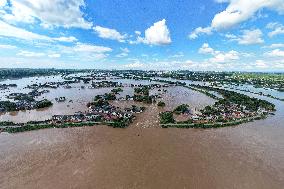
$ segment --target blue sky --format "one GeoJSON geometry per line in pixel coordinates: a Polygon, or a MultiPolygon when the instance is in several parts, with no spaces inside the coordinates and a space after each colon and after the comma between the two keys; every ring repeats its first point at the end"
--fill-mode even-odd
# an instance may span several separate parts
{"type": "Polygon", "coordinates": [[[94,1],[88,0],[0,0],[0,68],[15,67],[44,68],[81,68],[120,69],[189,70],[228,71],[284,71],[284,0],[154,0],[98,0],[94,1]]]}

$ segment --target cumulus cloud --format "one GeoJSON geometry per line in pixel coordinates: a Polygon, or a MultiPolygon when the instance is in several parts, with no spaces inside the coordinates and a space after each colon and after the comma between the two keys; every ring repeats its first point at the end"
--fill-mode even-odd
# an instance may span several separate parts
{"type": "Polygon", "coordinates": [[[223,11],[215,15],[212,21],[212,22],[211,26],[216,29],[226,29],[232,27],[245,21],[249,19],[255,15],[257,11],[262,10],[260,9],[267,8],[273,10],[275,10],[280,13],[284,13],[284,5],[283,0],[234,0],[230,0],[229,3],[228,7],[223,11]]]}
{"type": "Polygon", "coordinates": [[[239,38],[235,39],[237,40],[239,44],[247,45],[260,44],[264,42],[264,40],[262,38],[262,34],[261,30],[257,29],[253,30],[245,30],[243,31],[243,35],[239,38]]]}
{"type": "Polygon", "coordinates": [[[168,28],[166,24],[166,20],[164,19],[155,23],[149,28],[145,30],[145,38],[138,36],[137,41],[139,43],[143,43],[153,45],[167,45],[171,43],[170,33],[168,28]]]}
{"type": "Polygon", "coordinates": [[[256,60],[254,66],[258,68],[267,68],[268,66],[264,60],[256,60]]]}
{"type": "Polygon", "coordinates": [[[242,31],[242,35],[238,36],[231,34],[226,34],[225,37],[231,41],[236,41],[240,44],[245,45],[251,45],[264,43],[264,40],[262,38],[262,31],[258,29],[253,29],[255,30],[244,30],[242,31]]]}
{"type": "Polygon", "coordinates": [[[201,27],[196,28],[193,32],[190,33],[192,34],[189,34],[189,38],[191,39],[195,39],[200,35],[205,34],[209,35],[212,34],[212,29],[211,27],[207,27],[203,28],[201,27]]]}
{"type": "Polygon", "coordinates": [[[209,62],[214,63],[224,63],[240,59],[240,53],[236,51],[232,50],[228,52],[223,52],[215,50],[214,49],[210,47],[208,43],[204,43],[201,48],[200,48],[198,52],[201,54],[209,54],[213,56],[213,57],[209,59],[209,62]]]}
{"type": "Polygon", "coordinates": [[[239,53],[237,51],[231,50],[233,51],[225,52],[218,52],[213,56],[215,57],[208,59],[211,61],[209,62],[216,63],[223,63],[231,61],[238,60],[239,58],[239,53]]]}
{"type": "Polygon", "coordinates": [[[208,43],[204,43],[201,48],[200,48],[198,52],[201,54],[214,54],[215,52],[215,50],[214,49],[210,47],[208,43]]]}
{"type": "Polygon", "coordinates": [[[93,26],[94,31],[98,34],[98,36],[102,38],[116,40],[120,42],[125,42],[125,40],[127,37],[127,35],[123,35],[117,31],[118,30],[103,27],[99,26],[95,26],[94,28],[93,26]]]}
{"type": "Polygon", "coordinates": [[[272,57],[280,57],[284,58],[284,51],[279,50],[281,49],[276,49],[274,50],[273,50],[269,52],[265,53],[265,55],[272,57]]]}
{"type": "Polygon", "coordinates": [[[267,28],[272,30],[274,30],[270,32],[269,31],[268,36],[271,38],[277,35],[284,34],[284,25],[283,25],[279,23],[275,22],[273,23],[269,23],[267,26],[267,28]]]}
{"type": "Polygon", "coordinates": [[[203,28],[200,27],[195,29],[190,35],[190,39],[194,39],[198,37],[200,34],[211,34],[212,31],[217,30],[222,30],[231,28],[239,24],[248,20],[254,16],[261,10],[265,8],[268,9],[273,10],[279,13],[280,14],[284,14],[284,5],[283,0],[215,0],[215,2],[220,3],[228,3],[228,5],[225,10],[221,12],[216,14],[213,19],[210,26],[203,28]]]}
{"type": "Polygon", "coordinates": [[[128,55],[130,51],[128,48],[120,48],[120,50],[123,51],[119,54],[115,56],[119,58],[120,58],[128,56],[128,55]]]}
{"type": "Polygon", "coordinates": [[[141,32],[139,31],[135,31],[136,36],[137,35],[141,35],[141,32]]]}
{"type": "MultiPolygon", "coordinates": [[[[81,9],[85,7],[85,1],[83,0],[37,0],[10,0],[10,6],[8,6],[8,10],[6,9],[2,9],[5,13],[2,17],[5,21],[13,23],[13,22],[34,23],[39,20],[41,25],[45,27],[62,27],[69,28],[73,27],[80,28],[89,29],[92,27],[92,23],[89,22],[84,19],[84,14],[81,9]]],[[[8,0],[1,0],[4,1],[8,0]]]]}

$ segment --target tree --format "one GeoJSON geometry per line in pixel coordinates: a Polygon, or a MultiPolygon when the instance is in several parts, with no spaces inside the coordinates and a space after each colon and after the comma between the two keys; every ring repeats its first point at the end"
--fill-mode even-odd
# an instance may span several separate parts
{"type": "Polygon", "coordinates": [[[165,102],[161,101],[159,101],[157,105],[160,107],[164,107],[166,105],[165,102]]]}
{"type": "Polygon", "coordinates": [[[162,124],[175,123],[174,116],[173,118],[173,113],[171,112],[163,112],[159,114],[160,118],[160,123],[162,124]]]}
{"type": "Polygon", "coordinates": [[[180,114],[184,113],[188,111],[188,107],[190,107],[186,104],[183,104],[179,105],[179,106],[175,108],[174,113],[179,114],[180,114]]]}

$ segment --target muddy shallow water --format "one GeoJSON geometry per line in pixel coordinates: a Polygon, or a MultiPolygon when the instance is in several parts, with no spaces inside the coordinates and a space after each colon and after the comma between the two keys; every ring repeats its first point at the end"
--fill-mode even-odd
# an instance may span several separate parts
{"type": "MultiPolygon", "coordinates": [[[[243,189],[283,189],[284,183],[284,103],[276,100],[270,100],[276,104],[277,111],[275,116],[271,116],[267,119],[232,127],[205,130],[199,129],[179,129],[171,128],[165,129],[159,128],[157,114],[162,110],[151,104],[143,114],[139,114],[133,124],[125,129],[116,129],[105,126],[101,126],[61,129],[48,129],[15,134],[0,133],[0,188],[61,188],[141,188],[195,188],[226,189],[230,188],[243,189]]],[[[178,102],[189,103],[193,107],[200,107],[215,102],[197,93],[175,88],[169,90],[167,96],[164,100],[169,108],[175,107],[178,102]]]]}
{"type": "MultiPolygon", "coordinates": [[[[65,129],[48,129],[11,135],[5,134],[0,134],[0,184],[1,188],[225,188],[255,188],[259,189],[274,188],[283,188],[283,147],[279,146],[270,146],[270,137],[262,139],[263,135],[261,128],[256,129],[251,126],[244,126],[212,130],[147,128],[143,129],[135,127],[130,127],[126,129],[115,129],[103,126],[65,129]]],[[[271,126],[271,130],[278,129],[271,126]]]]}

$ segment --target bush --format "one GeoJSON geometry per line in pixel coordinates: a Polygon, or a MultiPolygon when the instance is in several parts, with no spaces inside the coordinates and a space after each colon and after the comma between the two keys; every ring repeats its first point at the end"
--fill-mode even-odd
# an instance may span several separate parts
{"type": "Polygon", "coordinates": [[[166,105],[165,102],[159,101],[157,105],[160,107],[164,107],[166,105]]]}

